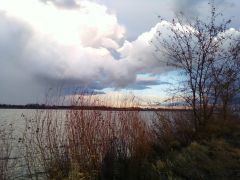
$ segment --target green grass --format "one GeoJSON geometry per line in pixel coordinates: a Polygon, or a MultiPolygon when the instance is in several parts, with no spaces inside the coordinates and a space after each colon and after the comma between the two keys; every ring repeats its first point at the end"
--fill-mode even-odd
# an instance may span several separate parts
{"type": "Polygon", "coordinates": [[[191,143],[182,147],[179,142],[177,147],[173,143],[172,147],[168,149],[163,158],[158,159],[155,165],[156,170],[161,174],[162,179],[240,179],[240,123],[239,119],[231,119],[226,122],[224,122],[218,119],[214,119],[209,122],[203,127],[195,133],[191,143]]]}

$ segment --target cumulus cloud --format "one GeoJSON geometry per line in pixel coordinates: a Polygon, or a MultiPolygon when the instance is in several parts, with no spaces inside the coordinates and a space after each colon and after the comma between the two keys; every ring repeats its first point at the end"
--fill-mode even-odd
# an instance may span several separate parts
{"type": "MultiPolygon", "coordinates": [[[[160,81],[157,75],[171,70],[166,65],[167,59],[164,59],[162,55],[155,52],[155,47],[150,43],[157,38],[157,32],[161,31],[166,38],[169,34],[169,27],[171,24],[165,21],[159,23],[148,31],[138,36],[137,40],[129,41],[125,39],[126,28],[119,23],[115,14],[111,13],[107,7],[92,1],[84,0],[9,0],[0,2],[0,70],[0,102],[15,103],[22,103],[37,101],[43,97],[47,88],[63,85],[67,87],[96,90],[100,91],[106,88],[115,88],[145,89],[149,88],[153,85],[167,84],[167,82],[160,81]],[[151,78],[140,78],[138,74],[149,74],[151,78]]],[[[71,92],[70,89],[65,92],[71,92]]]]}
{"type": "Polygon", "coordinates": [[[124,62],[134,67],[136,72],[141,73],[146,73],[157,74],[169,71],[169,67],[166,66],[166,60],[161,58],[161,54],[157,54],[160,52],[155,52],[156,48],[151,42],[156,40],[157,38],[158,40],[158,32],[160,32],[161,31],[165,38],[169,35],[169,28],[171,24],[166,21],[162,21],[154,26],[151,30],[140,35],[136,40],[131,42],[127,41],[125,41],[122,47],[118,50],[121,54],[122,55],[122,59],[126,61],[124,62]]]}
{"type": "MultiPolygon", "coordinates": [[[[144,61],[140,66],[134,58],[139,58],[129,54],[121,55],[121,51],[125,51],[126,42],[122,49],[120,46],[124,38],[125,28],[119,24],[116,15],[109,12],[107,8],[103,5],[88,1],[81,1],[81,5],[73,9],[68,9],[58,8],[58,3],[69,3],[72,1],[49,1],[45,3],[38,0],[24,0],[25,3],[15,0],[9,0],[1,3],[0,12],[0,21],[1,25],[0,36],[0,53],[1,58],[0,63],[1,83],[5,86],[0,88],[1,97],[0,101],[7,101],[4,97],[19,96],[18,92],[22,93],[24,97],[28,96],[30,92],[40,89],[36,93],[45,88],[63,84],[70,87],[79,86],[86,88],[102,90],[107,87],[118,88],[122,88],[126,87],[130,84],[135,83],[139,69],[144,69],[144,61]],[[15,82],[20,82],[17,91],[15,82]],[[13,89],[9,93],[7,89],[13,89]]],[[[135,51],[141,51],[141,49],[150,46],[147,44],[140,44],[144,42],[144,37],[136,41],[134,47],[140,49],[135,51]]],[[[79,4],[78,0],[73,2],[79,4]]]]}

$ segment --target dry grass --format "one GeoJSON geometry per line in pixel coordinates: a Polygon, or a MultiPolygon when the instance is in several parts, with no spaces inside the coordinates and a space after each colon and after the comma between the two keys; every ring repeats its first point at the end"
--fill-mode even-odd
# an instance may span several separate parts
{"type": "MultiPolygon", "coordinates": [[[[102,179],[106,180],[117,179],[157,179],[162,176],[158,174],[164,172],[167,168],[172,174],[175,167],[171,163],[176,161],[170,157],[174,157],[185,148],[188,150],[190,145],[196,141],[200,144],[205,146],[202,141],[222,137],[230,144],[237,147],[239,144],[238,137],[239,121],[224,121],[220,122],[218,115],[201,130],[195,131],[192,114],[191,111],[174,111],[156,112],[154,120],[150,116],[150,121],[139,111],[128,111],[125,109],[121,111],[109,110],[82,110],[77,108],[68,110],[37,110],[32,118],[23,115],[25,122],[25,128],[23,136],[20,140],[23,150],[21,149],[25,161],[24,178],[37,179],[62,179],[66,180],[91,179],[102,179]],[[156,162],[162,162],[162,165],[157,164],[156,162]]],[[[8,160],[11,154],[12,145],[10,140],[13,129],[4,131],[0,131],[0,139],[1,147],[0,157],[5,160],[1,162],[1,179],[11,179],[12,174],[8,160]],[[3,137],[7,137],[5,142],[3,137]],[[8,157],[6,160],[2,157],[8,157]]],[[[72,107],[85,106],[105,106],[104,101],[100,100],[95,96],[78,95],[71,98],[71,103],[72,107]]],[[[125,101],[117,104],[125,105],[134,104],[134,98],[130,98],[130,103],[125,101]]],[[[239,117],[235,116],[230,119],[239,119],[239,117]]]]}
{"type": "Polygon", "coordinates": [[[156,112],[156,116],[153,120],[153,126],[152,128],[155,135],[155,141],[161,150],[161,151],[165,152],[169,150],[170,148],[185,145],[189,143],[190,143],[193,138],[195,131],[194,125],[193,122],[193,117],[191,111],[170,111],[166,112],[156,112]]]}
{"type": "MultiPolygon", "coordinates": [[[[91,110],[73,110],[63,111],[51,110],[37,111],[34,118],[30,119],[26,118],[26,127],[22,142],[25,148],[24,155],[27,166],[28,173],[30,178],[37,179],[40,177],[44,177],[48,179],[95,179],[101,175],[109,165],[109,161],[117,161],[120,159],[126,161],[130,159],[138,159],[145,158],[151,148],[152,135],[151,130],[138,111],[115,111],[111,110],[107,111],[91,110]]],[[[94,106],[101,105],[102,102],[92,96],[88,96],[81,95],[72,98],[72,105],[78,106],[85,105],[94,106]]]]}
{"type": "Polygon", "coordinates": [[[14,139],[15,141],[14,133],[14,129],[12,124],[8,124],[6,125],[1,125],[0,128],[0,178],[1,180],[5,180],[12,179],[12,178],[14,175],[14,171],[16,167],[16,160],[13,156],[14,148],[14,139]]]}

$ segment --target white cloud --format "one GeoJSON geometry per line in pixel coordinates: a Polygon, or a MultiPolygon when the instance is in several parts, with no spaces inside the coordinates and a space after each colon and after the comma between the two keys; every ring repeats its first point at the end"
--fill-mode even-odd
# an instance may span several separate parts
{"type": "MultiPolygon", "coordinates": [[[[125,28],[119,24],[115,15],[108,12],[107,7],[88,1],[81,1],[81,6],[71,9],[60,8],[51,2],[44,2],[37,0],[9,0],[7,1],[0,1],[0,22],[1,26],[0,33],[0,77],[1,84],[10,84],[9,88],[15,89],[11,94],[16,94],[16,81],[27,81],[34,86],[53,86],[62,82],[64,83],[77,84],[81,86],[88,86],[96,88],[102,88],[106,86],[104,83],[111,85],[114,79],[118,79],[118,75],[110,76],[119,70],[118,63],[112,56],[108,49],[110,48],[115,49],[119,47],[119,42],[124,38],[125,28]],[[31,77],[35,81],[34,85],[27,77],[31,77]],[[13,74],[17,77],[19,78],[13,78],[13,74]],[[3,70],[8,67],[7,71],[3,70]]],[[[1,96],[0,101],[5,96],[11,97],[2,86],[0,89],[1,96]]],[[[23,87],[21,85],[22,92],[29,90],[31,86],[23,87]]]]}
{"type": "Polygon", "coordinates": [[[166,65],[167,60],[165,59],[161,53],[162,52],[156,52],[156,48],[154,44],[152,42],[159,38],[158,33],[160,30],[163,35],[166,39],[170,32],[169,28],[172,24],[166,21],[162,21],[154,26],[151,30],[142,34],[134,41],[133,42],[125,41],[123,45],[118,51],[122,54],[122,58],[127,62],[134,67],[135,67],[135,71],[139,73],[144,73],[159,74],[164,72],[169,71],[169,69],[166,65]]]}
{"type": "MultiPolygon", "coordinates": [[[[109,13],[106,7],[90,1],[81,1],[78,8],[70,9],[64,9],[56,7],[52,2],[44,3],[37,0],[23,0],[27,3],[21,3],[17,0],[10,0],[2,4],[1,8],[5,13],[0,17],[6,21],[4,28],[8,33],[3,36],[8,37],[12,37],[11,30],[20,28],[27,37],[24,41],[18,41],[21,36],[8,40],[9,50],[14,57],[14,63],[19,62],[23,71],[26,72],[45,83],[53,84],[60,81],[67,82],[73,82],[82,86],[98,88],[110,87],[123,88],[136,81],[137,73],[151,71],[151,67],[156,67],[157,61],[153,53],[153,47],[148,43],[154,33],[155,27],[149,32],[142,34],[135,42],[125,42],[122,48],[119,48],[119,43],[124,37],[125,30],[123,26],[119,25],[116,15],[109,13]],[[114,49],[120,53],[123,57],[119,60],[114,59],[113,55],[110,53],[109,48],[114,49]],[[16,22],[21,22],[21,28],[17,23],[10,25],[6,22],[10,20],[14,18],[16,22]],[[11,49],[13,44],[18,46],[18,49],[11,49]],[[31,11],[26,10],[29,6],[31,11]],[[27,8],[24,4],[28,4],[27,8]]],[[[9,61],[10,57],[7,57],[0,61],[9,61]]],[[[17,32],[13,35],[17,37],[17,32]]]]}
{"type": "Polygon", "coordinates": [[[7,99],[9,96],[16,100],[21,92],[21,97],[18,102],[23,102],[24,97],[29,102],[30,96],[35,97],[46,88],[56,86],[60,83],[71,86],[79,86],[84,88],[99,89],[103,89],[108,87],[117,88],[124,88],[132,85],[139,89],[143,89],[149,86],[163,83],[155,79],[139,79],[138,73],[146,73],[152,75],[158,75],[169,70],[166,66],[167,59],[163,58],[162,54],[156,54],[155,47],[149,42],[156,39],[156,32],[161,31],[166,38],[169,34],[169,27],[171,24],[165,21],[160,22],[149,31],[142,34],[134,41],[130,42],[125,39],[126,28],[119,24],[118,20],[115,14],[111,13],[106,6],[87,0],[76,1],[72,0],[20,0],[0,0],[0,85],[0,102],[13,102],[7,99]],[[113,51],[118,53],[119,59],[114,55],[113,51]],[[70,3],[75,8],[69,8],[70,3]]]}
{"type": "Polygon", "coordinates": [[[87,46],[96,47],[104,46],[105,47],[117,47],[117,41],[122,38],[123,38],[125,31],[124,27],[118,24],[116,16],[113,14],[108,13],[107,9],[105,6],[97,4],[93,2],[87,1],[81,1],[81,6],[75,9],[60,9],[51,2],[43,3],[38,0],[10,0],[2,2],[0,9],[5,12],[7,16],[11,17],[15,17],[24,22],[28,24],[33,28],[36,33],[40,33],[62,44],[87,46]]]}

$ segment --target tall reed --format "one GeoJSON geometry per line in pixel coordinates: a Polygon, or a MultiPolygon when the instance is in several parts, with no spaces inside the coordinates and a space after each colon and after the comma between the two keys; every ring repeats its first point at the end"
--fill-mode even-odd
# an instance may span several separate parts
{"type": "Polygon", "coordinates": [[[79,179],[83,178],[88,179],[106,178],[107,176],[114,177],[122,173],[128,173],[126,169],[120,169],[116,164],[121,162],[138,161],[146,157],[151,148],[152,134],[151,130],[139,111],[120,111],[108,110],[104,111],[100,110],[84,110],[78,107],[85,106],[103,106],[103,102],[93,96],[78,95],[71,98],[71,105],[78,108],[64,111],[52,110],[38,110],[32,119],[25,117],[26,125],[25,132],[22,141],[24,148],[25,155],[24,155],[27,166],[27,170],[30,178],[35,179],[43,178],[52,179],[79,179]],[[115,165],[114,169],[109,169],[115,165]]]}
{"type": "Polygon", "coordinates": [[[14,128],[12,124],[5,124],[0,126],[0,179],[3,180],[8,180],[13,178],[15,174],[16,162],[17,162],[16,157],[13,156],[14,151],[16,147],[14,147],[15,139],[16,138],[14,135],[14,128]]]}

